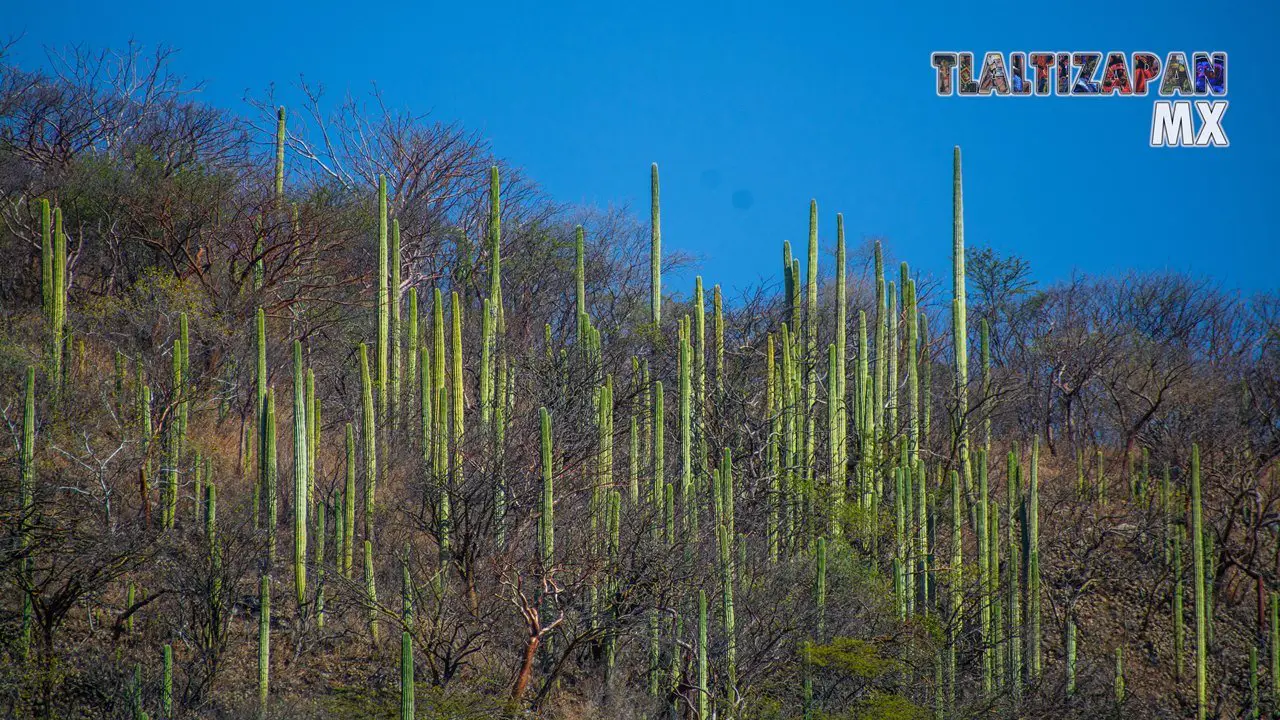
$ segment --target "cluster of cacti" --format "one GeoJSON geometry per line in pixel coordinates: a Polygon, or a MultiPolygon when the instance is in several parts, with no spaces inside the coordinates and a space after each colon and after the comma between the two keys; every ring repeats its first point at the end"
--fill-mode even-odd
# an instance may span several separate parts
{"type": "MultiPolygon", "coordinates": [[[[764,333],[759,363],[741,366],[763,383],[753,419],[728,417],[731,372],[743,350],[726,348],[726,309],[721,285],[712,285],[710,342],[703,279],[695,276],[689,306],[664,328],[658,170],[651,168],[650,302],[642,350],[630,359],[631,376],[609,365],[588,295],[586,230],[574,228],[572,333],[580,356],[553,349],[553,326],[545,325],[547,365],[558,368],[581,359],[587,368],[588,417],[557,416],[554,443],[551,408],[538,410],[539,456],[507,460],[506,436],[517,406],[503,298],[500,180],[496,166],[488,174],[487,291],[442,283],[430,288],[430,318],[424,316],[427,288],[407,287],[394,191],[378,178],[375,297],[372,359],[365,341],[354,347],[359,406],[342,421],[341,471],[327,447],[320,400],[329,380],[307,364],[316,345],[292,339],[292,493],[279,487],[276,396],[269,376],[267,312],[256,307],[251,421],[242,437],[241,460],[251,470],[253,527],[263,544],[258,576],[258,705],[265,716],[270,693],[271,595],[276,576],[280,502],[293,514],[292,568],[298,627],[313,619],[321,631],[350,605],[333,599],[355,597],[373,646],[379,646],[381,623],[397,621],[379,602],[376,586],[392,499],[405,475],[395,443],[410,437],[425,529],[438,551],[432,590],[443,609],[447,592],[475,593],[466,544],[476,542],[464,492],[472,475],[492,478],[492,523],[482,534],[502,548],[535,547],[542,620],[563,609],[555,591],[562,575],[582,571],[585,611],[607,691],[626,652],[641,655],[648,695],[706,718],[744,716],[749,683],[740,672],[743,605],[759,589],[746,570],[749,547],[772,568],[794,561],[812,575],[813,625],[797,636],[799,702],[805,717],[820,717],[824,669],[813,662],[815,650],[835,638],[827,617],[848,554],[892,586],[892,615],[905,626],[918,622],[938,630],[930,643],[933,703],[939,716],[963,717],[966,702],[1006,698],[1014,708],[1045,673],[1046,657],[1061,664],[1067,698],[1077,691],[1077,616],[1070,602],[1045,648],[1045,612],[1040,529],[1040,434],[1032,435],[1026,457],[1017,443],[996,449],[992,435],[996,393],[989,319],[977,322],[981,378],[970,379],[960,150],[953,156],[952,378],[947,439],[933,437],[933,349],[923,284],[904,261],[895,280],[887,280],[881,244],[873,245],[875,308],[857,310],[857,335],[851,344],[845,219],[837,214],[833,313],[820,303],[818,208],[810,201],[806,272],[784,242],[781,315],[764,333]],[[694,579],[644,603],[640,649],[629,648],[623,529],[640,522],[646,549],[694,579]],[[729,429],[736,422],[761,426],[757,462],[729,429]],[[583,487],[586,528],[557,526],[557,504],[571,512],[583,487]],[[574,419],[591,427],[589,461],[572,455],[574,419]],[[508,485],[508,469],[530,467],[530,488],[508,485]],[[738,523],[739,502],[759,512],[759,527],[738,523]],[[586,536],[585,567],[564,568],[586,536]],[[617,442],[626,443],[626,472],[616,472],[617,442]],[[980,401],[971,405],[970,382],[981,382],[980,401]],[[327,491],[321,481],[327,469],[337,480],[327,491]],[[667,457],[668,421],[677,447],[667,457]],[[1005,471],[989,466],[1006,451],[1005,471]],[[662,340],[674,324],[674,348],[662,340]]],[[[161,446],[160,527],[175,528],[187,467],[213,582],[209,588],[210,628],[237,599],[221,585],[225,561],[217,520],[219,487],[206,448],[187,447],[195,400],[188,316],[182,312],[171,350],[172,409],[153,426],[153,394],[137,361],[134,435],[142,447],[141,493],[149,509],[152,446],[161,446]]],[[[1208,647],[1213,641],[1214,537],[1202,518],[1199,449],[1191,448],[1188,525],[1193,566],[1197,715],[1208,714],[1208,647]]],[[[1175,676],[1182,676],[1185,533],[1167,469],[1157,489],[1144,448],[1140,468],[1127,467],[1132,503],[1159,503],[1162,553],[1170,568],[1175,676]]],[[[49,383],[61,388],[66,364],[66,242],[61,213],[42,200],[42,299],[49,326],[49,383]]],[[[400,717],[415,717],[415,642],[430,613],[415,607],[414,578],[405,550],[400,621],[400,717]]],[[[36,476],[35,367],[27,370],[22,424],[17,535],[24,548],[32,525],[36,476]]],[[[1077,494],[1089,503],[1108,501],[1102,450],[1089,473],[1082,448],[1077,457],[1077,494]]],[[[1280,612],[1270,595],[1271,703],[1280,708],[1280,612]]],[[[173,648],[164,645],[161,705],[165,718],[173,716],[173,648]]],[[[127,357],[115,352],[113,404],[124,416],[127,357]]],[[[1120,645],[1115,646],[1114,697],[1118,707],[1131,700],[1120,645]]],[[[1256,644],[1248,657],[1251,716],[1261,714],[1256,644]]],[[[283,198],[284,109],[278,115],[275,197],[283,198]]],[[[34,619],[31,595],[25,594],[20,643],[29,653],[34,619]]],[[[899,669],[908,682],[928,678],[904,661],[899,669]]],[[[256,250],[257,283],[263,282],[265,246],[256,250]]],[[[142,712],[140,676],[134,676],[135,714],[142,712]]]]}

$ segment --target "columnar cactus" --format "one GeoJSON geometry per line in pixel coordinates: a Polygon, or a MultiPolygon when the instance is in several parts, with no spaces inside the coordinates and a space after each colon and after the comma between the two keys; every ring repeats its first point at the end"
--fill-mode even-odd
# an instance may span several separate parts
{"type": "Polygon", "coordinates": [[[450,477],[453,487],[461,486],[463,479],[463,446],[465,411],[462,347],[462,311],[460,298],[456,290],[451,295],[452,344],[451,348],[452,372],[452,396],[451,400],[452,416],[452,435],[453,453],[450,477]]]}
{"type": "Polygon", "coordinates": [[[356,449],[354,429],[352,424],[348,422],[344,425],[346,468],[342,510],[343,514],[342,528],[343,532],[342,553],[340,560],[341,573],[345,578],[350,579],[353,565],[356,493],[356,449]]]}
{"type": "Polygon", "coordinates": [[[264,573],[260,579],[259,599],[260,603],[259,615],[258,652],[258,683],[259,717],[265,718],[268,701],[269,689],[270,661],[270,632],[271,622],[270,599],[270,577],[264,573]]]}
{"type": "MultiPolygon", "coordinates": [[[[575,270],[574,268],[576,320],[575,327],[579,328],[579,336],[581,333],[581,318],[587,315],[587,310],[585,284],[585,245],[584,230],[582,226],[578,224],[575,228],[575,270]]],[[[579,342],[583,338],[579,337],[579,342]]]]}
{"type": "Polygon", "coordinates": [[[1043,661],[1041,627],[1041,583],[1039,545],[1039,485],[1038,472],[1039,450],[1039,435],[1033,438],[1030,463],[1028,494],[1026,504],[1026,528],[1027,546],[1026,550],[1028,574],[1027,579],[1027,621],[1029,664],[1031,679],[1038,678],[1043,668],[1043,661]]]}
{"type": "Polygon", "coordinates": [[[780,517],[779,506],[781,467],[780,437],[782,429],[782,420],[779,405],[779,383],[776,364],[774,337],[772,333],[767,336],[766,349],[766,386],[765,417],[770,429],[766,442],[766,459],[769,482],[769,492],[767,496],[766,539],[770,563],[777,561],[779,553],[779,523],[780,517]]]}
{"type": "Polygon", "coordinates": [[[163,716],[166,720],[173,717],[173,653],[171,644],[164,644],[163,649],[163,668],[161,692],[161,704],[163,716]]]}
{"type": "Polygon", "coordinates": [[[1065,685],[1066,695],[1068,699],[1074,696],[1076,684],[1077,640],[1077,630],[1073,615],[1068,614],[1064,641],[1066,657],[1065,669],[1066,677],[1065,685]]]}
{"type": "Polygon", "coordinates": [[[722,402],[725,389],[725,354],[723,300],[721,287],[717,284],[713,288],[713,315],[715,384],[716,398],[717,402],[722,402]]]}
{"type": "Polygon", "coordinates": [[[307,521],[308,508],[307,503],[308,486],[307,465],[308,460],[306,404],[301,345],[300,341],[295,340],[293,346],[294,407],[293,412],[294,436],[294,493],[293,497],[294,523],[293,554],[294,576],[297,601],[300,607],[306,603],[306,559],[308,526],[307,521]]]}
{"type": "Polygon", "coordinates": [[[363,543],[364,555],[364,572],[366,601],[368,605],[368,623],[371,639],[376,646],[380,638],[375,571],[374,567],[372,542],[366,538],[363,543]]]}
{"type": "Polygon", "coordinates": [[[415,716],[414,687],[415,680],[412,640],[409,632],[403,630],[401,639],[400,677],[401,699],[400,716],[402,720],[414,720],[415,716]]]}
{"type": "Polygon", "coordinates": [[[375,381],[378,393],[378,418],[385,421],[388,407],[388,349],[390,326],[389,269],[387,186],[385,176],[379,174],[377,181],[378,226],[376,311],[377,315],[376,342],[376,376],[375,381]]]}
{"type": "Polygon", "coordinates": [[[398,218],[391,221],[389,260],[390,275],[389,282],[389,335],[390,349],[389,390],[384,391],[390,396],[391,427],[398,427],[401,421],[400,411],[403,361],[402,356],[402,261],[400,227],[398,218]]]}
{"type": "Polygon", "coordinates": [[[978,496],[976,504],[976,520],[975,529],[977,544],[979,583],[978,583],[980,622],[983,640],[982,644],[983,684],[984,694],[989,695],[993,689],[994,667],[994,636],[993,627],[990,568],[991,564],[990,557],[995,551],[995,547],[991,545],[988,527],[992,523],[988,521],[989,495],[988,466],[985,450],[978,449],[978,496]]]}
{"type": "Polygon", "coordinates": [[[553,449],[551,418],[549,411],[544,407],[540,409],[540,451],[543,483],[541,499],[541,513],[539,521],[539,555],[544,575],[551,571],[555,561],[553,449]]]}
{"type": "Polygon", "coordinates": [[[1174,592],[1172,602],[1174,637],[1175,677],[1181,681],[1185,651],[1185,631],[1184,626],[1185,618],[1184,605],[1185,585],[1183,563],[1184,528],[1179,525],[1174,528],[1172,543],[1172,558],[1174,573],[1174,592]]]}
{"type": "Polygon", "coordinates": [[[956,444],[962,480],[965,488],[972,487],[967,417],[969,408],[968,393],[967,316],[965,281],[965,259],[963,213],[963,204],[960,148],[955,146],[953,158],[953,243],[952,254],[953,276],[953,342],[955,362],[955,386],[957,391],[956,444]]]}
{"type": "MultiPolygon", "coordinates": [[[[20,549],[24,553],[31,543],[29,527],[34,512],[35,457],[35,367],[28,367],[26,372],[20,460],[18,533],[20,549]]],[[[29,657],[31,646],[33,622],[33,604],[30,592],[22,592],[23,601],[20,646],[20,654],[25,659],[29,657]]],[[[24,580],[29,580],[30,570],[30,559],[24,556],[19,569],[24,580]]]]}
{"type": "Polygon", "coordinates": [[[835,299],[836,306],[835,321],[836,368],[832,381],[837,385],[835,394],[837,399],[836,424],[838,428],[837,447],[835,455],[835,482],[842,491],[847,485],[848,429],[849,422],[847,380],[847,328],[848,324],[847,269],[846,250],[843,215],[838,213],[836,217],[837,229],[836,262],[835,276],[836,280],[835,299]]]}
{"type": "Polygon", "coordinates": [[[654,162],[651,167],[651,231],[650,264],[651,316],[651,320],[656,333],[661,324],[661,240],[658,166],[654,162]]]}
{"type": "Polygon", "coordinates": [[[1118,646],[1115,650],[1114,692],[1117,706],[1123,705],[1126,693],[1125,684],[1125,679],[1123,663],[1123,648],[1118,646]]]}
{"type": "Polygon", "coordinates": [[[951,486],[951,538],[950,617],[948,625],[947,663],[948,667],[948,707],[954,708],[957,695],[958,647],[959,636],[962,628],[962,618],[964,597],[963,578],[963,567],[964,555],[963,550],[961,492],[959,473],[953,469],[950,474],[951,486]]]}
{"type": "Polygon", "coordinates": [[[1270,595],[1270,644],[1272,703],[1272,713],[1280,716],[1280,594],[1273,592],[1270,595]]]}
{"type": "Polygon", "coordinates": [[[1197,715],[1198,720],[1204,720],[1207,713],[1206,689],[1207,685],[1207,666],[1206,662],[1208,617],[1207,616],[1204,535],[1201,502],[1201,485],[1199,447],[1193,444],[1191,458],[1191,483],[1192,543],[1194,570],[1193,589],[1195,601],[1196,627],[1196,681],[1197,715]]]}
{"type": "Polygon", "coordinates": [[[366,538],[372,535],[373,514],[376,506],[377,472],[377,451],[376,418],[374,406],[373,387],[366,343],[360,343],[358,350],[358,355],[361,384],[362,410],[362,438],[364,442],[364,497],[363,524],[366,538]]]}
{"type": "Polygon", "coordinates": [[[708,662],[708,638],[707,603],[705,590],[699,590],[698,605],[697,673],[697,707],[699,720],[710,720],[710,696],[708,662]]]}
{"type": "Polygon", "coordinates": [[[268,387],[262,435],[264,452],[261,457],[262,464],[263,490],[266,496],[267,524],[267,537],[269,566],[275,565],[277,551],[278,505],[278,477],[275,400],[274,389],[268,387]]]}
{"type": "Polygon", "coordinates": [[[406,413],[410,415],[413,411],[413,402],[419,399],[421,390],[419,383],[420,377],[418,369],[418,362],[420,350],[419,309],[418,293],[415,286],[408,289],[406,331],[406,349],[405,353],[406,363],[405,377],[408,385],[406,392],[408,399],[406,413]]]}

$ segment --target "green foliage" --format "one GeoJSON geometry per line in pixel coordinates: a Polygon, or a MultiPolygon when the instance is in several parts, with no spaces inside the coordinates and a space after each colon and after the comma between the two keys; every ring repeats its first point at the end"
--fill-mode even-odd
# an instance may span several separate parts
{"type": "Polygon", "coordinates": [[[882,655],[879,646],[874,642],[851,637],[839,636],[824,644],[809,645],[809,661],[816,667],[829,669],[847,677],[865,680],[873,680],[884,676],[900,667],[900,661],[882,655]]]}

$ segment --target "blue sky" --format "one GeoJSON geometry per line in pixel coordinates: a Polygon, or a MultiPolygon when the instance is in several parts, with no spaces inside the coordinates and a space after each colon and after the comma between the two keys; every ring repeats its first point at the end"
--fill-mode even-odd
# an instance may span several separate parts
{"type": "MultiPolygon", "coordinates": [[[[102,5],[74,0],[60,7],[59,21],[10,25],[24,36],[12,53],[24,66],[45,63],[45,48],[81,44],[95,48],[123,46],[129,39],[179,48],[178,70],[205,83],[207,101],[248,113],[241,99],[274,83],[286,103],[300,73],[333,95],[363,91],[376,79],[389,103],[459,122],[489,138],[498,154],[523,168],[559,201],[605,205],[627,204],[646,215],[649,163],[657,161],[662,173],[664,247],[696,254],[705,279],[736,289],[778,274],[781,240],[804,242],[809,198],[818,199],[824,250],[834,243],[834,213],[843,212],[850,243],[877,236],[924,274],[945,278],[949,266],[951,147],[964,148],[967,241],[1026,257],[1042,282],[1081,272],[1175,269],[1209,277],[1246,293],[1280,287],[1280,237],[1274,215],[1280,150],[1272,43],[1280,18],[1275,2],[1127,3],[1103,14],[1098,4],[968,3],[817,3],[789,10],[780,2],[687,3],[255,3],[102,5]],[[1153,149],[1148,146],[1153,98],[938,98],[928,56],[933,50],[1010,51],[1228,51],[1230,108],[1223,123],[1232,145],[1224,149],[1153,149]]],[[[691,276],[668,282],[674,292],[692,285],[691,276]]]]}

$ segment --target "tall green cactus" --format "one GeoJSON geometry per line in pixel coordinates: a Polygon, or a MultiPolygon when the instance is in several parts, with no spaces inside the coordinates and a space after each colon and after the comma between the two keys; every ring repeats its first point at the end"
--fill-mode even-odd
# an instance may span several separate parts
{"type": "Polygon", "coordinates": [[[278,504],[279,491],[278,486],[278,474],[275,399],[274,388],[268,388],[264,416],[263,430],[262,434],[264,451],[261,457],[262,462],[263,492],[266,496],[268,557],[269,567],[274,566],[277,554],[278,504]]]}
{"type": "Polygon", "coordinates": [[[1207,616],[1204,535],[1201,502],[1200,456],[1198,445],[1193,444],[1191,456],[1191,483],[1192,543],[1194,570],[1193,588],[1195,603],[1196,627],[1196,681],[1197,715],[1198,720],[1204,720],[1207,713],[1206,691],[1207,687],[1207,616]]]}
{"type": "Polygon", "coordinates": [[[961,159],[960,147],[955,146],[953,157],[953,244],[952,250],[953,282],[953,342],[955,362],[955,385],[957,393],[956,446],[962,480],[966,489],[972,486],[969,454],[968,411],[969,407],[968,394],[967,316],[965,280],[966,276],[965,261],[961,159]]]}
{"type": "Polygon", "coordinates": [[[540,450],[542,474],[541,514],[539,520],[539,555],[544,575],[551,570],[555,561],[553,450],[551,418],[549,411],[544,407],[540,409],[540,450]]]}
{"type": "Polygon", "coordinates": [[[705,590],[699,590],[698,605],[697,675],[696,700],[698,720],[710,720],[710,690],[709,683],[707,602],[705,590]]]}
{"type": "Polygon", "coordinates": [[[1123,705],[1125,700],[1126,695],[1125,678],[1123,662],[1123,647],[1117,646],[1115,650],[1114,694],[1117,706],[1123,705]]]}
{"type": "Polygon", "coordinates": [[[451,307],[452,341],[451,350],[452,372],[452,397],[451,401],[452,419],[452,438],[453,452],[450,477],[453,487],[461,487],[463,479],[463,448],[465,409],[462,346],[462,310],[460,298],[456,290],[451,295],[451,307]]]}
{"type": "Polygon", "coordinates": [[[1027,545],[1025,552],[1027,559],[1027,623],[1029,663],[1030,678],[1038,678],[1043,668],[1042,636],[1041,627],[1041,584],[1039,540],[1039,478],[1038,474],[1039,452],[1039,435],[1033,438],[1030,463],[1028,495],[1026,502],[1026,531],[1027,545]]]}
{"type": "Polygon", "coordinates": [[[406,349],[405,353],[406,361],[405,377],[407,384],[406,394],[408,399],[406,406],[406,413],[412,415],[414,401],[419,399],[421,392],[418,362],[420,353],[419,300],[416,286],[408,289],[406,331],[406,349]]]}
{"type": "Polygon", "coordinates": [[[717,403],[722,402],[725,390],[725,342],[724,338],[725,326],[722,291],[720,285],[713,286],[713,318],[714,348],[715,356],[714,360],[715,374],[714,378],[717,403]]]}
{"type": "Polygon", "coordinates": [[[371,638],[376,647],[380,636],[379,629],[378,606],[372,542],[366,538],[363,543],[364,555],[364,573],[366,601],[368,605],[368,624],[371,638]]]}
{"type": "Polygon", "coordinates": [[[1066,658],[1065,668],[1066,678],[1065,686],[1067,698],[1074,697],[1076,686],[1077,642],[1077,630],[1074,618],[1071,614],[1068,614],[1066,625],[1064,642],[1066,658]]]}
{"type": "Polygon", "coordinates": [[[415,705],[414,688],[415,678],[412,641],[409,631],[402,631],[401,642],[400,675],[401,702],[400,711],[400,720],[415,720],[415,705]]]}
{"type": "Polygon", "coordinates": [[[834,480],[842,495],[847,485],[848,432],[849,421],[847,383],[847,328],[848,324],[847,265],[843,214],[836,215],[837,233],[835,278],[836,279],[835,300],[836,305],[835,326],[836,365],[834,377],[828,381],[836,384],[835,394],[837,407],[835,415],[835,424],[837,428],[836,449],[834,456],[834,480]]]}
{"type": "Polygon", "coordinates": [[[1280,595],[1275,592],[1270,592],[1270,653],[1272,704],[1272,715],[1280,715],[1280,595]]]}
{"type": "Polygon", "coordinates": [[[377,471],[377,450],[376,419],[373,394],[373,385],[370,370],[366,343],[360,343],[358,350],[358,355],[361,384],[362,412],[362,436],[364,443],[364,497],[363,524],[366,538],[372,534],[373,517],[376,505],[377,471]]]}
{"type": "Polygon", "coordinates": [[[661,326],[661,246],[659,181],[658,164],[654,162],[651,166],[651,231],[650,264],[651,320],[656,333],[661,326]]]}
{"type": "Polygon", "coordinates": [[[390,397],[391,427],[397,427],[401,423],[400,408],[402,396],[403,337],[402,328],[402,259],[400,226],[398,218],[391,220],[389,259],[390,270],[388,303],[389,307],[390,385],[387,393],[390,397]]]}
{"type": "Polygon", "coordinates": [[[390,326],[389,267],[389,236],[387,198],[387,183],[384,175],[379,175],[377,179],[378,229],[376,303],[377,324],[376,333],[376,376],[375,380],[378,397],[378,418],[385,421],[388,408],[388,350],[390,326]]]}
{"type": "Polygon", "coordinates": [[[259,591],[260,608],[259,613],[258,651],[258,684],[259,718],[265,718],[268,704],[270,668],[270,635],[271,621],[270,598],[270,577],[264,573],[260,578],[259,591]]]}
{"type": "Polygon", "coordinates": [[[307,521],[308,510],[307,503],[308,480],[307,471],[307,425],[305,392],[301,342],[296,339],[293,344],[293,356],[294,404],[293,413],[294,435],[294,470],[293,507],[294,514],[293,533],[293,554],[294,576],[297,601],[300,607],[306,603],[307,521]]]}
{"type": "Polygon", "coordinates": [[[963,578],[963,551],[961,491],[959,473],[953,469],[950,474],[951,486],[951,539],[950,618],[948,624],[947,660],[948,670],[948,707],[954,709],[957,697],[958,681],[958,670],[959,636],[962,628],[964,595],[963,578]]]}
{"type": "Polygon", "coordinates": [[[342,548],[342,555],[340,559],[341,574],[347,579],[351,578],[353,560],[356,494],[356,445],[353,425],[349,422],[344,425],[346,468],[342,510],[343,518],[341,526],[343,531],[342,548]]]}
{"type": "Polygon", "coordinates": [[[1184,606],[1185,584],[1183,564],[1183,558],[1184,528],[1179,524],[1174,530],[1172,541],[1172,558],[1174,574],[1174,592],[1172,602],[1174,640],[1175,677],[1180,681],[1182,677],[1185,649],[1185,615],[1184,606]]]}
{"type": "Polygon", "coordinates": [[[173,717],[173,653],[171,644],[164,644],[162,655],[163,668],[161,692],[161,704],[163,716],[166,720],[173,717]]]}
{"type": "MultiPolygon", "coordinates": [[[[25,554],[31,543],[30,525],[34,518],[35,454],[35,427],[36,421],[35,398],[35,367],[28,367],[25,380],[24,407],[22,423],[23,430],[20,457],[18,534],[19,548],[23,555],[19,569],[25,587],[30,580],[31,561],[25,554]]],[[[23,603],[20,636],[20,654],[25,660],[30,656],[33,624],[33,602],[30,592],[24,591],[22,595],[23,603]]]]}
{"type": "MultiPolygon", "coordinates": [[[[585,284],[585,247],[584,228],[578,224],[575,228],[575,261],[574,272],[576,320],[575,325],[581,334],[581,318],[587,315],[587,308],[585,284]]],[[[583,338],[579,337],[579,342],[583,338]]]]}

